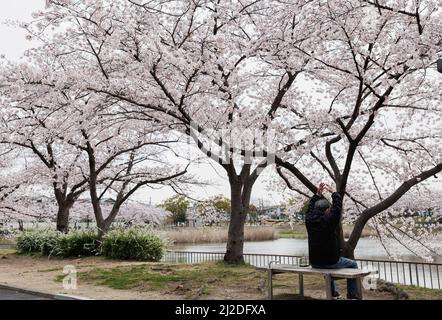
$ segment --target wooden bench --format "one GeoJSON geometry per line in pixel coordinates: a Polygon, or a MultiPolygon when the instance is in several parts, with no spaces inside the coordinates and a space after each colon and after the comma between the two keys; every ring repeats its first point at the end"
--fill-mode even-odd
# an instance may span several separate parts
{"type": "Polygon", "coordinates": [[[358,269],[350,269],[346,268],[342,269],[318,269],[310,267],[303,267],[291,264],[278,264],[270,263],[267,268],[257,268],[257,270],[263,270],[268,272],[268,295],[269,301],[273,299],[273,274],[290,273],[298,274],[299,284],[299,294],[304,297],[304,286],[303,275],[321,275],[325,278],[326,296],[328,300],[332,300],[331,283],[332,280],[355,278],[357,281],[358,296],[362,299],[362,290],[361,279],[371,274],[371,271],[369,271],[358,269]]]}

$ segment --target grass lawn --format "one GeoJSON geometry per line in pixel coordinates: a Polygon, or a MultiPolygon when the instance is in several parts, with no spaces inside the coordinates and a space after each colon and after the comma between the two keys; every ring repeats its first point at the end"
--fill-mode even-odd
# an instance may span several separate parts
{"type": "MultiPolygon", "coordinates": [[[[265,272],[255,270],[251,265],[230,265],[222,262],[193,265],[150,263],[132,267],[115,268],[107,269],[97,268],[84,272],[79,272],[79,280],[85,282],[117,289],[144,291],[157,291],[161,294],[175,293],[181,295],[185,299],[192,299],[245,298],[263,299],[267,295],[267,276],[265,272]]],[[[299,299],[297,277],[292,274],[280,274],[274,276],[274,287],[275,299],[299,299]]],[[[316,298],[324,298],[324,281],[322,277],[308,276],[304,278],[307,299],[316,298]]],[[[405,286],[399,286],[410,295],[410,299],[424,299],[429,300],[442,299],[442,290],[435,290],[405,286]]],[[[396,299],[391,293],[372,291],[366,291],[363,296],[368,299],[396,299]]],[[[341,293],[345,293],[345,279],[338,281],[341,293]]]]}
{"type": "Polygon", "coordinates": [[[402,289],[409,294],[411,300],[442,300],[442,290],[430,289],[413,286],[408,286],[398,285],[398,287],[402,289]]]}
{"type": "MultiPolygon", "coordinates": [[[[226,291],[236,291],[243,294],[249,293],[253,295],[264,293],[264,278],[262,273],[255,272],[254,268],[246,265],[237,266],[225,264],[222,261],[217,263],[206,263],[194,265],[156,263],[147,263],[142,265],[125,267],[120,267],[107,269],[97,268],[84,272],[79,272],[79,278],[80,282],[93,283],[115,289],[126,289],[144,291],[157,291],[165,294],[170,293],[182,295],[186,299],[194,299],[215,294],[216,296],[226,291]]],[[[56,280],[61,280],[62,276],[56,280]]]]}

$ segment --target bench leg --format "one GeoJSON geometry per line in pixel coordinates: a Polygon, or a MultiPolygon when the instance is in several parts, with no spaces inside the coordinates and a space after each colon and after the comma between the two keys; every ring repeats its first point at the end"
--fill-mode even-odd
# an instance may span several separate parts
{"type": "Polygon", "coordinates": [[[331,282],[332,280],[331,276],[327,274],[327,275],[324,276],[325,280],[326,288],[326,298],[327,300],[331,300],[333,299],[332,290],[331,282]]]}
{"type": "Polygon", "coordinates": [[[358,296],[362,301],[363,297],[362,282],[362,279],[361,278],[357,278],[356,280],[357,292],[358,296]]]}
{"type": "Polygon", "coordinates": [[[299,294],[302,298],[304,295],[304,289],[303,274],[299,273],[298,275],[299,281],[299,294]]]}
{"type": "Polygon", "coordinates": [[[273,299],[273,286],[272,282],[273,274],[272,269],[268,269],[268,299],[271,300],[273,299]]]}

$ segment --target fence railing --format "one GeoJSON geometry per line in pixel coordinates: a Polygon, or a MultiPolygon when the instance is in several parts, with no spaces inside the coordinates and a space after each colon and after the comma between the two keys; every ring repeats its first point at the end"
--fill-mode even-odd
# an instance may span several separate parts
{"type": "Polygon", "coordinates": [[[378,277],[392,283],[401,284],[434,289],[442,289],[442,285],[441,281],[442,277],[442,264],[434,263],[415,262],[407,261],[392,261],[384,260],[362,259],[356,259],[360,267],[362,268],[366,267],[373,268],[378,271],[378,277]]]}
{"type": "MultiPolygon", "coordinates": [[[[397,261],[366,259],[355,259],[361,269],[368,269],[374,271],[378,271],[373,276],[393,283],[407,285],[412,285],[420,287],[435,289],[442,289],[442,264],[405,261],[397,261]]],[[[162,261],[170,263],[180,263],[193,264],[207,262],[214,262],[223,260],[224,256],[224,252],[207,252],[185,251],[167,251],[162,261]]],[[[271,261],[277,261],[284,264],[292,264],[299,265],[304,256],[289,255],[261,254],[253,254],[245,253],[244,258],[245,262],[256,267],[267,267],[271,261]]]]}

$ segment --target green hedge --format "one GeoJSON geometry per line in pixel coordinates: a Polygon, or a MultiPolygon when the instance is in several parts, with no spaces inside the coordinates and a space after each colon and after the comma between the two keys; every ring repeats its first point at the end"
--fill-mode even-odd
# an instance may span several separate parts
{"type": "Polygon", "coordinates": [[[143,228],[134,227],[130,228],[120,228],[109,231],[104,237],[101,243],[97,240],[97,234],[96,230],[92,229],[73,231],[66,234],[46,229],[37,229],[25,231],[20,234],[17,239],[17,250],[21,253],[37,253],[47,256],[72,257],[99,255],[115,259],[146,261],[159,261],[163,257],[166,247],[162,239],[151,231],[143,228]]]}
{"type": "Polygon", "coordinates": [[[95,230],[84,230],[72,231],[67,234],[45,229],[35,229],[26,231],[25,231],[18,236],[17,241],[17,250],[21,253],[39,253],[46,256],[76,257],[81,256],[88,256],[96,254],[97,240],[97,236],[95,230]]]}
{"type": "Polygon", "coordinates": [[[64,234],[58,238],[58,240],[55,245],[53,255],[64,257],[70,257],[89,256],[97,254],[97,249],[98,245],[97,234],[95,230],[91,229],[81,230],[69,232],[68,234],[64,234]]]}
{"type": "Polygon", "coordinates": [[[150,261],[155,262],[160,261],[164,254],[166,246],[161,238],[150,231],[142,228],[133,227],[131,228],[123,228],[111,230],[104,236],[101,248],[101,253],[105,256],[109,258],[127,260],[150,261]]]}
{"type": "Polygon", "coordinates": [[[34,229],[22,232],[17,238],[17,250],[21,253],[40,253],[44,255],[50,255],[52,252],[61,234],[58,232],[46,229],[34,229]]]}

